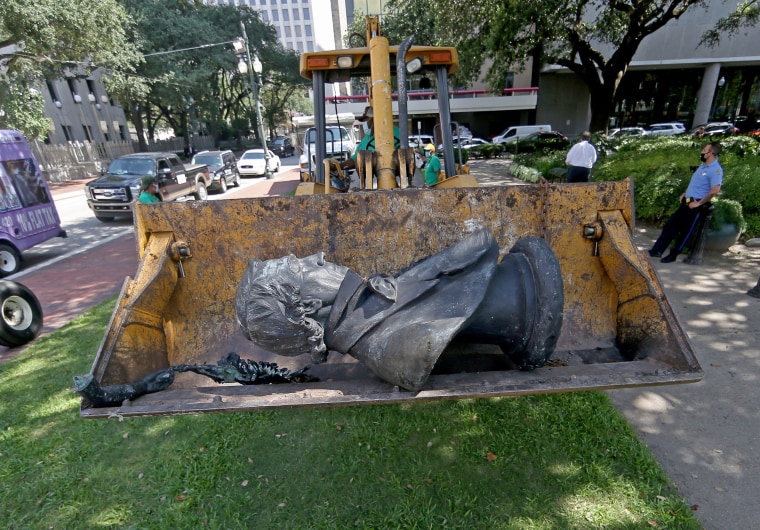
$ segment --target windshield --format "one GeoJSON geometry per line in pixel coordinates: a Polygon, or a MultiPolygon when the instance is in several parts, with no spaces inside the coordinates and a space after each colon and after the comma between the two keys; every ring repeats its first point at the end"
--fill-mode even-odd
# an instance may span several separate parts
{"type": "Polygon", "coordinates": [[[155,176],[153,159],[133,158],[122,158],[114,160],[110,165],[107,172],[110,174],[119,175],[124,175],[128,174],[137,175],[148,175],[155,176]]]}
{"type": "Polygon", "coordinates": [[[204,164],[208,165],[210,169],[215,170],[221,168],[223,164],[219,155],[196,155],[193,159],[192,164],[204,164]]]}
{"type": "MultiPolygon", "coordinates": [[[[350,138],[348,132],[345,128],[331,127],[326,127],[326,141],[328,142],[341,140],[350,142],[350,138]]],[[[316,129],[310,129],[307,134],[307,143],[316,143],[316,129]]]]}
{"type": "Polygon", "coordinates": [[[257,160],[264,159],[264,155],[263,151],[256,151],[252,152],[246,152],[242,157],[242,159],[250,160],[251,159],[257,160]]]}

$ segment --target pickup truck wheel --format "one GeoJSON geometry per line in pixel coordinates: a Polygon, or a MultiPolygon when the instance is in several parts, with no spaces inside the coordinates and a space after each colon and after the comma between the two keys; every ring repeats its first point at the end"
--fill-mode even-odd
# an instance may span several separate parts
{"type": "Polygon", "coordinates": [[[235,174],[234,180],[233,182],[233,186],[238,187],[240,187],[240,178],[241,178],[239,173],[236,169],[235,174]]]}
{"type": "Polygon", "coordinates": [[[19,283],[11,281],[0,281],[0,343],[13,347],[24,345],[34,339],[42,329],[43,317],[41,305],[35,295],[25,286],[19,283]]]}
{"type": "Polygon", "coordinates": [[[197,191],[193,194],[195,199],[199,201],[203,201],[207,200],[208,194],[205,184],[202,182],[198,182],[197,187],[197,191]]]}
{"type": "Polygon", "coordinates": [[[13,274],[19,270],[21,259],[19,252],[11,246],[6,244],[0,244],[0,277],[4,277],[13,274]]]}
{"type": "Polygon", "coordinates": [[[221,193],[225,193],[226,192],[228,188],[227,184],[226,177],[222,177],[220,180],[220,187],[221,193]]]}

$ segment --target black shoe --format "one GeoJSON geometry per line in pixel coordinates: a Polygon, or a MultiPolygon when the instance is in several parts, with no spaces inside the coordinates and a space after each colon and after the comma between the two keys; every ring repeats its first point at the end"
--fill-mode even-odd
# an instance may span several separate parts
{"type": "Polygon", "coordinates": [[[661,257],[663,253],[660,251],[649,250],[648,253],[650,257],[652,257],[656,258],[661,257]]]}
{"type": "Polygon", "coordinates": [[[668,263],[675,262],[677,257],[677,254],[673,254],[671,253],[661,259],[660,262],[664,263],[668,263]]]}

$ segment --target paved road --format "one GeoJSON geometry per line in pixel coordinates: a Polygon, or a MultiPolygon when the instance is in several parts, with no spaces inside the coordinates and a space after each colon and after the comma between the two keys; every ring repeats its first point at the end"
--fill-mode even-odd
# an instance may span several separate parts
{"type": "MultiPolygon", "coordinates": [[[[138,259],[133,223],[131,219],[107,223],[98,222],[87,207],[82,188],[87,181],[75,181],[62,186],[52,186],[52,193],[64,227],[69,237],[65,239],[56,238],[24,253],[23,269],[8,278],[22,283],[33,291],[42,304],[44,317],[43,334],[54,331],[100,302],[118,294],[127,276],[133,277],[137,269],[138,259]]],[[[284,160],[283,170],[272,179],[243,179],[240,188],[232,188],[224,194],[211,194],[208,199],[217,200],[276,195],[282,195],[296,188],[299,177],[292,158],[284,160]]],[[[0,345],[0,362],[10,359],[24,348],[7,348],[0,345]]]]}

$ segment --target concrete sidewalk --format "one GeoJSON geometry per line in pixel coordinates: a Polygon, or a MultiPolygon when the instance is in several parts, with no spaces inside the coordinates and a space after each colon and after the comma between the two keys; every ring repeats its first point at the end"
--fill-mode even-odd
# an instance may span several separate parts
{"type": "MultiPolygon", "coordinates": [[[[739,530],[760,529],[760,408],[758,404],[760,397],[760,299],[748,296],[746,292],[756,285],[760,271],[760,249],[736,245],[726,253],[705,252],[703,265],[653,262],[668,299],[690,340],[705,374],[701,382],[693,384],[608,391],[608,395],[637,431],[641,439],[652,451],[705,528],[709,530],[739,530]]],[[[642,229],[636,232],[636,243],[642,251],[650,248],[660,230],[642,229]]]]}

